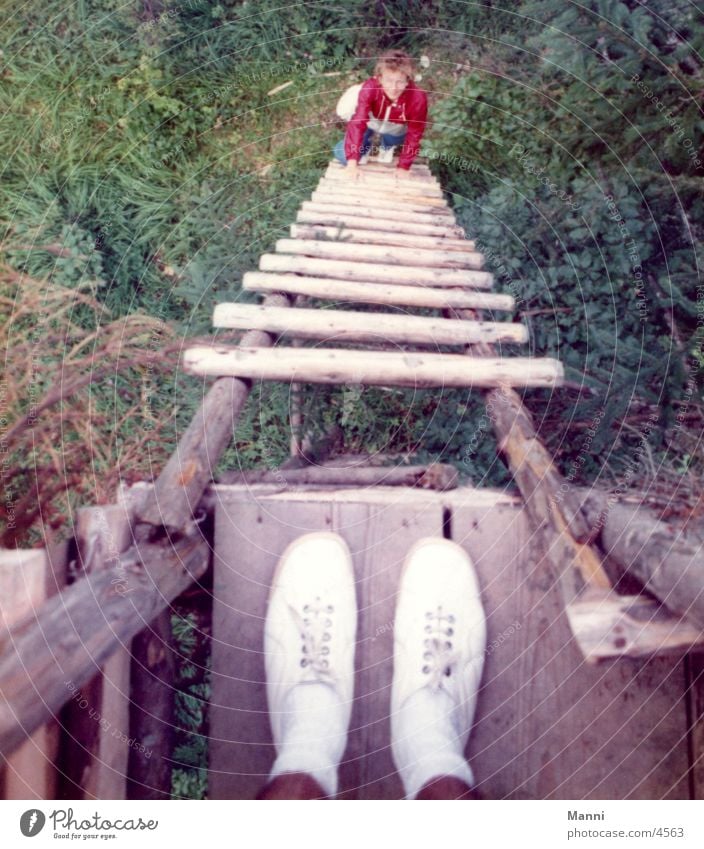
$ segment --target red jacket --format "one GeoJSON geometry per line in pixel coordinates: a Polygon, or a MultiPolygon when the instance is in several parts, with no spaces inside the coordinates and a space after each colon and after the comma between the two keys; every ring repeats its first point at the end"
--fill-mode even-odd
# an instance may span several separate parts
{"type": "Polygon", "coordinates": [[[359,152],[370,115],[381,120],[385,119],[394,123],[407,124],[407,133],[401,150],[398,167],[408,170],[419,152],[421,140],[427,125],[427,95],[411,80],[395,103],[388,98],[376,77],[372,77],[363,84],[359,94],[356,111],[347,127],[345,139],[345,155],[348,160],[360,160],[359,152]]]}

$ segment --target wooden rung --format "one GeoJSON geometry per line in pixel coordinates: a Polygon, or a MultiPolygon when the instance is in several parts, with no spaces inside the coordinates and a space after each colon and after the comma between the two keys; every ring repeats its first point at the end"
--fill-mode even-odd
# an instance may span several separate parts
{"type": "Polygon", "coordinates": [[[395,216],[397,212],[431,215],[437,218],[449,219],[455,224],[455,217],[449,206],[443,201],[440,206],[434,206],[423,201],[402,201],[397,204],[392,196],[375,195],[371,192],[340,191],[315,191],[310,195],[312,203],[326,203],[335,206],[343,204],[382,211],[386,215],[395,216]]]}
{"type": "Polygon", "coordinates": [[[384,221],[390,224],[400,221],[428,224],[441,224],[447,226],[455,226],[456,222],[454,215],[449,212],[441,211],[434,213],[427,212],[423,213],[410,212],[400,209],[393,211],[386,209],[381,209],[373,205],[359,205],[352,200],[348,202],[325,203],[319,202],[304,201],[301,206],[301,210],[310,212],[353,215],[358,214],[362,216],[384,221]]]}
{"type": "MultiPolygon", "coordinates": [[[[372,160],[365,165],[360,167],[367,169],[368,172],[384,176],[393,176],[397,167],[397,163],[387,164],[372,160]]],[[[414,162],[411,167],[411,174],[415,176],[435,178],[427,164],[423,163],[414,162]]],[[[343,170],[344,166],[336,160],[331,160],[328,165],[328,170],[335,170],[339,172],[343,170]]]]}
{"type": "Polygon", "coordinates": [[[336,196],[368,196],[380,199],[391,199],[433,207],[448,207],[447,200],[442,196],[433,196],[405,190],[394,185],[390,186],[358,182],[321,180],[315,188],[315,191],[336,196]]]}
{"type": "Polygon", "coordinates": [[[427,236],[352,228],[337,226],[292,224],[290,229],[291,237],[302,239],[330,239],[352,243],[391,245],[462,252],[474,250],[475,244],[472,240],[468,240],[438,236],[427,236]]]}
{"type": "Polygon", "coordinates": [[[296,220],[302,224],[317,224],[330,226],[345,225],[377,231],[382,233],[390,231],[412,235],[418,235],[442,237],[462,238],[464,232],[460,227],[450,224],[431,224],[408,221],[401,221],[397,219],[390,221],[388,217],[382,218],[373,218],[357,214],[354,210],[349,211],[347,207],[345,212],[331,212],[326,208],[313,210],[301,210],[297,213],[296,220]]]}
{"type": "Polygon", "coordinates": [[[215,307],[213,321],[214,327],[261,330],[298,338],[345,342],[353,341],[379,343],[387,342],[430,345],[463,345],[481,342],[525,343],[528,337],[527,330],[522,324],[463,320],[372,312],[356,312],[328,309],[287,308],[235,303],[222,303],[215,307]]]}
{"type": "Polygon", "coordinates": [[[412,352],[364,351],[340,349],[306,348],[260,348],[209,346],[196,346],[185,350],[182,365],[187,372],[200,375],[223,376],[296,382],[414,387],[469,387],[484,388],[501,386],[550,388],[560,385],[564,377],[562,365],[557,360],[522,358],[475,358],[462,355],[412,352]]]}
{"type": "Polygon", "coordinates": [[[374,282],[357,282],[340,279],[281,274],[252,271],[244,274],[242,285],[245,290],[263,292],[280,292],[300,295],[337,302],[349,302],[445,309],[476,309],[510,311],[515,308],[515,299],[510,295],[448,289],[440,289],[382,284],[374,282]]]}
{"type": "Polygon", "coordinates": [[[363,167],[359,172],[359,176],[354,180],[343,174],[334,172],[325,174],[319,182],[319,186],[330,186],[337,189],[354,188],[366,188],[376,191],[406,194],[430,199],[445,200],[441,187],[435,181],[421,182],[413,178],[400,181],[392,177],[388,178],[375,177],[364,172],[363,167]]]}
{"type": "Polygon", "coordinates": [[[304,274],[323,277],[327,276],[341,279],[398,284],[403,285],[491,289],[493,281],[492,275],[485,271],[410,267],[377,263],[347,261],[281,254],[263,254],[260,259],[260,270],[304,274]]]}
{"type": "Polygon", "coordinates": [[[481,269],[484,258],[482,254],[468,251],[464,253],[448,251],[366,244],[362,250],[359,245],[347,243],[343,241],[329,241],[310,239],[278,239],[275,248],[278,253],[282,253],[356,262],[361,261],[426,268],[481,269]]]}

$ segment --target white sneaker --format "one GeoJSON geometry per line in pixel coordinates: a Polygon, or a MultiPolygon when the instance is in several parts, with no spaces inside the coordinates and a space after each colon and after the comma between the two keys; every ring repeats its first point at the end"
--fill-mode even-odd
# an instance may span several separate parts
{"type": "Polygon", "coordinates": [[[267,696],[273,740],[278,752],[271,777],[287,772],[305,772],[311,774],[330,796],[337,791],[337,769],[345,747],[353,700],[354,660],[357,614],[352,559],[346,543],[337,534],[320,532],[306,535],[293,542],[283,554],[273,578],[264,636],[267,696]]]}
{"type": "Polygon", "coordinates": [[[394,147],[384,148],[380,148],[378,153],[377,160],[379,163],[388,164],[392,163],[394,154],[394,147]]]}
{"type": "Polygon", "coordinates": [[[428,538],[418,542],[408,554],[401,580],[394,629],[394,671],[391,700],[391,732],[393,757],[408,797],[413,798],[431,780],[442,775],[456,776],[472,787],[475,778],[464,758],[464,751],[473,722],[486,647],[486,625],[477,578],[471,560],[458,544],[439,538],[428,538]]]}
{"type": "Polygon", "coordinates": [[[361,166],[366,165],[369,160],[371,154],[371,150],[361,156],[359,160],[359,165],[361,166]]]}

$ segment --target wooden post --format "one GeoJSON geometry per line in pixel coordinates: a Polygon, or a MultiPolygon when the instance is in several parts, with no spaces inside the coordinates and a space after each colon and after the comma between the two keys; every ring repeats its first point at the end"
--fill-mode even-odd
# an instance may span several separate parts
{"type": "Polygon", "coordinates": [[[6,754],[12,751],[41,724],[53,716],[72,695],[65,682],[72,682],[79,689],[89,681],[120,644],[129,640],[157,616],[180,593],[207,571],[212,544],[199,536],[178,541],[170,540],[168,547],[157,544],[136,545],[120,557],[117,565],[99,570],[82,578],[46,603],[18,633],[0,643],[0,753],[6,754]]]}
{"type": "MultiPolygon", "coordinates": [[[[29,550],[0,550],[0,627],[3,632],[32,617],[55,590],[49,578],[51,568],[48,553],[45,549],[29,550]]],[[[57,776],[54,765],[57,750],[59,727],[53,717],[48,722],[34,731],[11,755],[3,759],[2,799],[27,799],[48,800],[56,797],[57,776]]],[[[61,552],[55,552],[56,557],[65,557],[65,545],[61,552]]]]}

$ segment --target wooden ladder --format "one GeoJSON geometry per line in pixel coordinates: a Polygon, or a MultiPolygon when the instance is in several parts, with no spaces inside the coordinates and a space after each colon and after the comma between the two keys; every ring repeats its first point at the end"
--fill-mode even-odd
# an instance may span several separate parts
{"type": "Polygon", "coordinates": [[[559,360],[545,358],[464,355],[437,350],[486,343],[525,343],[529,335],[522,324],[456,317],[466,310],[508,311],[515,306],[512,296],[492,293],[493,276],[482,269],[483,257],[463,233],[442,194],[442,189],[425,164],[413,164],[408,181],[398,183],[390,166],[369,163],[356,183],[344,178],[342,165],[332,162],[309,200],[303,203],[288,238],[277,240],[275,253],[261,256],[259,270],[244,274],[243,289],[267,294],[284,293],[291,301],[302,296],[333,304],[323,309],[235,303],[218,304],[214,314],[214,325],[219,328],[259,330],[297,340],[314,340],[314,347],[276,345],[273,349],[249,346],[199,345],[188,348],[183,355],[183,369],[194,374],[298,382],[413,387],[556,387],[565,377],[559,360]],[[381,305],[394,311],[373,312],[339,308],[344,303],[381,305]],[[413,315],[410,309],[442,310],[442,316],[413,315]]]}

